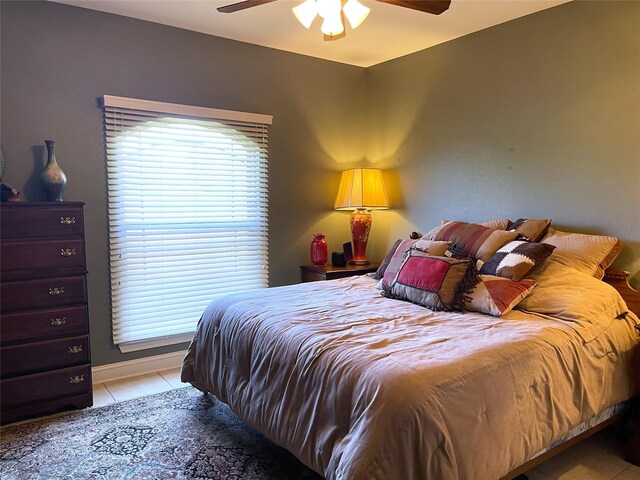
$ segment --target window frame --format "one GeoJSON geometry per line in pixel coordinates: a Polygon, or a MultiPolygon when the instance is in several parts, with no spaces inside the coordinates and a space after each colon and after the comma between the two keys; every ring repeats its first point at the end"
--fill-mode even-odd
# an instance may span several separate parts
{"type": "MultiPolygon", "coordinates": [[[[113,235],[125,237],[126,233],[112,233],[119,217],[122,213],[117,211],[122,204],[112,201],[118,189],[116,174],[118,153],[114,147],[119,137],[133,132],[142,137],[147,131],[143,129],[159,125],[171,125],[171,121],[175,119],[175,125],[182,121],[195,131],[196,127],[210,128],[210,131],[203,131],[212,137],[227,140],[219,136],[218,128],[223,132],[228,131],[236,134],[229,136],[231,147],[238,156],[245,159],[258,158],[261,163],[246,168],[261,172],[255,178],[247,174],[241,178],[248,178],[259,186],[264,185],[256,204],[260,206],[261,216],[256,228],[264,230],[264,244],[262,248],[264,260],[262,267],[265,277],[259,280],[268,287],[268,148],[268,126],[272,124],[273,116],[267,115],[223,110],[204,107],[191,106],[105,95],[101,98],[104,111],[105,133],[105,149],[107,164],[107,190],[109,215],[110,281],[112,332],[112,341],[123,352],[127,352],[187,342],[193,336],[193,328],[189,332],[150,337],[145,339],[123,340],[122,328],[126,322],[115,309],[116,298],[120,301],[124,295],[114,284],[114,277],[119,278],[115,271],[127,262],[114,263],[113,248],[113,235]],[[121,115],[123,119],[119,124],[113,112],[125,112],[121,115]],[[255,153],[243,155],[243,151],[255,153]],[[236,143],[232,138],[241,139],[236,143]]],[[[219,152],[229,152],[221,146],[212,157],[235,157],[227,153],[224,155],[219,152]]],[[[150,223],[139,220],[142,232],[150,223]]],[[[200,226],[211,222],[193,223],[188,225],[196,225],[198,231],[200,226]]],[[[145,321],[135,320],[136,325],[146,325],[145,321]]],[[[142,205],[143,193],[139,193],[141,198],[138,202],[142,205]]],[[[161,211],[163,207],[155,207],[155,212],[161,211]]],[[[163,229],[169,229],[169,225],[163,224],[163,229]]],[[[229,175],[234,176],[233,166],[229,175]]],[[[245,198],[245,204],[252,201],[245,198]]],[[[173,320],[169,324],[179,323],[173,320]]],[[[137,156],[145,156],[141,152],[137,156]]],[[[224,217],[216,217],[217,221],[224,217]]]]}

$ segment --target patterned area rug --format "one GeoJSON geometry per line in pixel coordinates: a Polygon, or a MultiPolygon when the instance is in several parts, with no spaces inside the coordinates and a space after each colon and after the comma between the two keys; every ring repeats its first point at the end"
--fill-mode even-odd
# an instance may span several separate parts
{"type": "Polygon", "coordinates": [[[267,480],[318,480],[322,478],[297,461],[294,457],[242,423],[228,407],[211,395],[205,395],[193,388],[188,387],[181,389],[66,415],[3,428],[0,432],[0,477],[4,480],[27,479],[113,479],[158,480],[162,479],[267,480]]]}

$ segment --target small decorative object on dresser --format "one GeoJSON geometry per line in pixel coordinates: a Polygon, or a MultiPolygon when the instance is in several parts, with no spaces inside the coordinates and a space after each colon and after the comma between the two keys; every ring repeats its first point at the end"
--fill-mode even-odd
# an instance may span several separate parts
{"type": "Polygon", "coordinates": [[[375,272],[378,268],[380,264],[371,262],[367,265],[348,265],[343,267],[333,266],[327,266],[305,265],[300,266],[301,274],[301,280],[303,283],[316,281],[331,280],[358,275],[362,275],[375,272]]]}
{"type": "Polygon", "coordinates": [[[2,316],[0,320],[0,417],[2,424],[26,417],[44,414],[71,407],[80,408],[92,405],[92,390],[88,323],[85,249],[82,202],[45,203],[47,202],[2,203],[0,219],[0,268],[2,276],[0,286],[2,316]]]}
{"type": "Polygon", "coordinates": [[[63,201],[63,195],[67,182],[67,177],[59,166],[56,159],[55,152],[55,142],[52,140],[45,140],[48,153],[48,161],[41,175],[42,182],[48,201],[63,201]]]}
{"type": "Polygon", "coordinates": [[[6,164],[6,160],[2,146],[0,144],[0,197],[0,201],[5,202],[11,202],[20,201],[20,196],[19,192],[15,189],[3,183],[3,177],[6,164]]]}
{"type": "Polygon", "coordinates": [[[327,263],[328,255],[328,249],[326,239],[324,234],[320,233],[315,233],[311,245],[311,260],[314,266],[323,266],[327,263]]]}

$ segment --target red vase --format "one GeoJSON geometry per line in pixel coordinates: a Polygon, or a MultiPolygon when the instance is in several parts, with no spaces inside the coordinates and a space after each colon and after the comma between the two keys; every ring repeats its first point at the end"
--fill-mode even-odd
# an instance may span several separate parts
{"type": "Polygon", "coordinates": [[[319,266],[323,266],[327,263],[328,255],[328,250],[325,235],[321,233],[314,234],[311,244],[311,260],[314,265],[319,266]]]}

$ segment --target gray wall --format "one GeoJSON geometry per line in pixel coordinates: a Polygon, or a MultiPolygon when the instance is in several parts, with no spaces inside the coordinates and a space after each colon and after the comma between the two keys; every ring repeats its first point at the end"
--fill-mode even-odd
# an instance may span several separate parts
{"type": "Polygon", "coordinates": [[[360,161],[364,150],[365,69],[223,39],[133,19],[49,2],[1,2],[1,139],[7,160],[4,182],[19,189],[27,200],[44,200],[37,178],[44,164],[44,138],[57,140],[57,157],[70,182],[64,199],[85,201],[92,355],[95,366],[185,348],[181,345],[123,355],[111,343],[108,273],[106,192],[102,116],[96,99],[105,94],[268,114],[275,116],[270,132],[269,186],[270,190],[270,274],[272,286],[300,281],[298,266],[308,262],[309,246],[314,230],[321,230],[340,244],[349,238],[345,214],[331,211],[342,165],[360,161]]]}
{"type": "Polygon", "coordinates": [[[414,229],[424,231],[445,217],[466,220],[551,216],[556,224],[571,230],[619,235],[627,245],[617,264],[632,271],[635,285],[640,283],[640,36],[635,26],[640,23],[640,2],[574,2],[485,30],[366,70],[118,16],[51,3],[1,1],[1,138],[8,161],[4,182],[19,188],[30,201],[44,198],[36,180],[44,162],[43,139],[56,139],[58,160],[70,179],[66,199],[86,201],[90,309],[94,365],[98,365],[176,350],[184,345],[123,355],[111,344],[108,278],[106,198],[101,114],[96,99],[107,94],[275,115],[270,134],[270,267],[272,286],[298,281],[298,265],[308,262],[308,248],[313,231],[325,232],[334,251],[348,238],[348,213],[331,211],[340,170],[360,164],[365,152],[369,162],[384,169],[393,210],[373,212],[374,224],[368,254],[371,259],[382,258],[391,241],[414,229]]]}
{"type": "Polygon", "coordinates": [[[367,69],[367,159],[383,168],[393,169],[394,205],[403,207],[387,212],[377,212],[376,255],[383,255],[384,247],[402,232],[429,229],[443,218],[480,221],[495,218],[552,218],[555,226],[572,231],[620,236],[626,246],[615,265],[631,270],[634,284],[640,287],[640,27],[640,2],[571,2],[367,69]]]}

